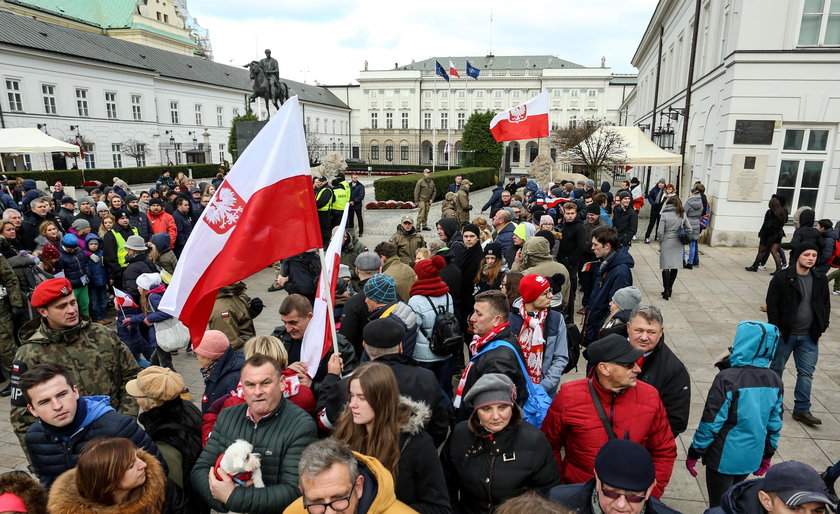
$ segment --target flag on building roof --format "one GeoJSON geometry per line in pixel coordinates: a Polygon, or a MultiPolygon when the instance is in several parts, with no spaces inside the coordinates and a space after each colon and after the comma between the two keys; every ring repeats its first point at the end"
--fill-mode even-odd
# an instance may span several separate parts
{"type": "Polygon", "coordinates": [[[528,101],[498,114],[493,118],[490,124],[490,131],[497,142],[547,137],[549,133],[549,122],[548,115],[549,109],[548,92],[544,91],[528,101]]]}
{"type": "Polygon", "coordinates": [[[448,75],[442,66],[437,60],[436,62],[436,75],[437,75],[441,77],[448,82],[449,82],[449,77],[448,75]]]}
{"type": "Polygon", "coordinates": [[[449,74],[452,76],[456,77],[461,78],[452,60],[450,60],[449,63],[449,74]]]}
{"type": "Polygon", "coordinates": [[[189,328],[192,340],[196,345],[205,331],[219,289],[253,275],[277,261],[321,246],[322,242],[298,97],[293,95],[272,117],[243,152],[196,223],[179,260],[183,264],[176,268],[169,286],[160,303],[160,310],[179,319],[189,328]]]}
{"type": "Polygon", "coordinates": [[[478,79],[480,72],[480,70],[469,63],[469,61],[466,61],[466,71],[467,75],[475,79],[478,79]]]}

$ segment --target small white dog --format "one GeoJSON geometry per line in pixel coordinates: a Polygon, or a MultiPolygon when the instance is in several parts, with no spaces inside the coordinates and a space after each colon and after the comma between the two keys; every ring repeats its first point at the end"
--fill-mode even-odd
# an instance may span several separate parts
{"type": "Polygon", "coordinates": [[[240,439],[231,444],[219,458],[216,463],[216,474],[219,475],[219,469],[230,476],[237,485],[244,486],[250,479],[253,483],[253,487],[260,488],[265,487],[261,474],[260,463],[260,454],[252,452],[253,446],[246,441],[240,439]]]}

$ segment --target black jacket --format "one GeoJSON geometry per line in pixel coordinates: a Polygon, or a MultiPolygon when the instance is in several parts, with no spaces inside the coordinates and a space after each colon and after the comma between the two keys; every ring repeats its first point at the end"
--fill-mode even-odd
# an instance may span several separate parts
{"type": "Polygon", "coordinates": [[[137,305],[140,305],[140,294],[136,282],[137,278],[142,274],[147,273],[158,273],[157,269],[148,256],[147,252],[143,252],[125,256],[127,265],[123,273],[123,281],[124,291],[131,295],[137,305]]]}
{"type": "MultiPolygon", "coordinates": [[[[798,309],[802,294],[799,288],[795,262],[792,257],[792,262],[788,268],[776,273],[771,280],[767,292],[766,299],[768,322],[778,327],[783,339],[787,339],[790,335],[793,322],[798,309]]],[[[809,332],[810,338],[816,343],[829,325],[830,304],[828,282],[824,274],[812,269],[813,283],[811,301],[813,312],[813,320],[809,332]]]]}
{"type": "Polygon", "coordinates": [[[638,225],[638,213],[630,204],[626,209],[621,206],[616,206],[612,218],[614,227],[618,233],[620,246],[627,246],[631,244],[633,236],[636,234],[638,225]]]}
{"type": "Polygon", "coordinates": [[[591,241],[587,243],[583,224],[577,217],[572,223],[564,222],[561,228],[562,238],[557,240],[557,253],[556,257],[558,261],[566,266],[572,276],[576,276],[582,262],[583,256],[585,252],[591,245],[591,241]]]}
{"type": "Polygon", "coordinates": [[[506,500],[520,495],[528,490],[535,489],[544,494],[549,488],[559,484],[559,470],[554,460],[549,442],[540,430],[512,415],[511,425],[490,437],[475,434],[470,427],[471,423],[465,421],[456,425],[441,454],[441,459],[454,512],[463,513],[488,513],[506,500]]]}
{"type": "Polygon", "coordinates": [[[675,437],[686,430],[689,416],[691,394],[690,377],[684,365],[665,343],[663,339],[650,354],[644,358],[641,372],[637,378],[654,387],[658,390],[667,414],[670,427],[675,437]]]}
{"type": "Polygon", "coordinates": [[[763,483],[763,479],[754,479],[742,482],[730,488],[721,498],[721,504],[717,507],[705,511],[705,514],[750,514],[766,512],[758,498],[758,493],[763,483]]]}
{"type": "MultiPolygon", "coordinates": [[[[594,478],[587,482],[580,484],[572,484],[556,486],[550,490],[547,497],[551,500],[560,503],[573,510],[578,514],[592,514],[592,496],[595,486],[595,480],[594,478]]],[[[651,496],[646,503],[644,512],[647,514],[680,514],[680,512],[669,507],[651,496]]],[[[762,512],[757,510],[751,512],[762,512]]]]}
{"type": "Polygon", "coordinates": [[[75,220],[82,219],[87,221],[90,225],[92,233],[98,233],[101,223],[101,219],[95,214],[87,214],[80,212],[75,216],[75,220]]]}
{"type": "MultiPolygon", "coordinates": [[[[380,357],[376,361],[385,364],[391,368],[396,378],[400,394],[416,402],[423,402],[431,411],[431,415],[424,428],[432,437],[436,446],[440,446],[445,440],[451,424],[452,416],[452,405],[445,396],[433,372],[421,367],[414,359],[402,354],[393,354],[380,357]]],[[[322,411],[331,426],[335,426],[346,403],[349,376],[342,378],[333,374],[327,374],[322,382],[318,397],[317,411],[320,417],[322,411]]]]}
{"type": "MultiPolygon", "coordinates": [[[[280,326],[275,328],[272,335],[280,339],[283,343],[289,357],[289,363],[300,362],[302,339],[293,339],[291,335],[286,331],[284,326],[280,326]]],[[[343,363],[345,373],[349,373],[353,371],[358,364],[359,358],[347,338],[337,333],[337,344],[343,363]]],[[[322,359],[316,372],[312,378],[313,382],[311,388],[316,397],[320,396],[320,391],[327,376],[327,368],[329,360],[333,352],[330,350],[322,359]]]]}
{"type": "Polygon", "coordinates": [[[362,356],[362,332],[369,320],[370,315],[363,292],[359,292],[346,300],[342,313],[339,333],[347,339],[354,349],[355,355],[362,356]]]}
{"type": "MultiPolygon", "coordinates": [[[[140,212],[139,208],[132,209],[126,206],[125,209],[128,214],[130,226],[138,228],[138,234],[146,241],[150,241],[151,234],[149,221],[147,215],[144,213],[140,212]]],[[[178,233],[180,238],[180,227],[178,233]]]]}
{"type": "Polygon", "coordinates": [[[58,212],[58,217],[61,223],[61,228],[65,233],[68,232],[72,224],[75,219],[74,211],[61,207],[58,212]]]}
{"type": "Polygon", "coordinates": [[[351,180],[350,185],[350,201],[355,202],[351,207],[352,210],[361,210],[363,206],[363,201],[365,197],[365,188],[363,184],[359,182],[353,183],[351,180]]]}
{"type": "MultiPolygon", "coordinates": [[[[102,239],[102,246],[104,262],[113,278],[116,275],[120,275],[124,269],[120,265],[118,259],[118,245],[115,237],[112,231],[107,231],[102,239]]],[[[130,236],[135,234],[132,226],[123,228],[116,223],[112,229],[120,234],[125,242],[130,236]]]]}
{"type": "Polygon", "coordinates": [[[206,414],[211,405],[218,399],[236,389],[240,380],[241,370],[244,364],[244,354],[240,351],[235,351],[232,347],[228,347],[223,355],[216,361],[211,373],[204,380],[205,387],[201,405],[202,414],[206,414]]]}
{"type": "Polygon", "coordinates": [[[47,213],[45,217],[41,217],[31,211],[23,215],[21,229],[20,228],[22,245],[25,250],[32,251],[37,247],[36,238],[40,235],[39,230],[41,224],[45,221],[53,221],[61,229],[62,225],[59,219],[50,212],[47,213]]]}
{"type": "Polygon", "coordinates": [[[177,235],[175,244],[175,248],[180,250],[185,246],[192,230],[192,224],[188,215],[182,213],[180,210],[176,209],[173,215],[175,222],[177,231],[177,235]]]}

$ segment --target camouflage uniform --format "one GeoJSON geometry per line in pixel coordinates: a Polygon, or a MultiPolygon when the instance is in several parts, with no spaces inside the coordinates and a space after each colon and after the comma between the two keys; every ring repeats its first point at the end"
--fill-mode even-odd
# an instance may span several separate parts
{"type": "Polygon", "coordinates": [[[252,317],[249,307],[251,300],[245,293],[246,287],[243,282],[238,282],[229,286],[222,287],[219,291],[209,321],[209,329],[222,331],[226,336],[235,350],[240,350],[246,341],[256,335],[252,317]]]}
{"type": "Polygon", "coordinates": [[[462,188],[457,192],[454,200],[456,213],[456,218],[461,226],[469,222],[469,218],[471,207],[469,197],[469,192],[462,188]]]}
{"type": "Polygon", "coordinates": [[[10,421],[25,451],[24,435],[35,419],[26,409],[26,401],[19,387],[19,381],[22,374],[30,368],[40,363],[50,362],[65,366],[82,396],[106,395],[110,397],[110,403],[118,412],[131,416],[138,415],[138,405],[125,389],[126,382],[135,378],[140,370],[138,365],[128,348],[117,336],[115,332],[84,318],[74,327],[62,330],[55,330],[48,327],[45,320],[39,317],[26,323],[20,331],[22,345],[17,351],[14,359],[11,382],[12,387],[10,421]]]}
{"type": "Polygon", "coordinates": [[[20,308],[24,306],[17,276],[5,258],[0,256],[0,285],[6,289],[5,297],[0,300],[0,371],[6,373],[10,370],[17,348],[15,341],[13,328],[14,326],[12,308],[20,308]]]}

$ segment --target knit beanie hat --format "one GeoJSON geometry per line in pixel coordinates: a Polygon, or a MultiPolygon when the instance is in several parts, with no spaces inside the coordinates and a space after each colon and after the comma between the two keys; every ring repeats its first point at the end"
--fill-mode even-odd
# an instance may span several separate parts
{"type": "Polygon", "coordinates": [[[616,291],[611,300],[622,310],[631,310],[638,306],[643,298],[641,292],[636,286],[627,286],[616,291]]]}
{"type": "Polygon", "coordinates": [[[632,198],[632,194],[629,192],[625,190],[626,191],[621,191],[618,196],[620,199],[627,198],[632,198]]]}
{"type": "Polygon", "coordinates": [[[90,228],[90,224],[87,220],[80,218],[75,220],[74,220],[72,224],[71,225],[72,228],[78,232],[79,232],[85,229],[90,228]]]}
{"type": "Polygon", "coordinates": [[[397,301],[396,288],[396,284],[393,277],[380,273],[374,275],[365,283],[364,290],[364,296],[377,303],[389,304],[397,301]]]}
{"type": "Polygon", "coordinates": [[[56,260],[60,258],[60,255],[58,250],[55,246],[50,243],[45,243],[42,249],[40,256],[40,260],[56,260]]]}
{"type": "Polygon", "coordinates": [[[470,232],[475,234],[475,235],[480,237],[481,232],[480,228],[476,225],[472,223],[466,223],[462,229],[462,233],[470,232]]]}
{"type": "Polygon", "coordinates": [[[194,347],[194,352],[198,355],[215,361],[221,357],[230,346],[230,343],[227,337],[223,332],[216,330],[207,330],[204,334],[198,346],[194,347]]]}
{"type": "Polygon", "coordinates": [[[146,291],[149,291],[157,287],[162,283],[160,273],[145,273],[138,276],[136,280],[136,285],[146,291]]]}
{"type": "Polygon", "coordinates": [[[604,444],[597,454],[595,460],[595,469],[601,482],[615,488],[631,491],[646,491],[655,480],[655,470],[652,457],[643,446],[633,441],[621,439],[613,439],[604,444]]]}
{"type": "Polygon", "coordinates": [[[546,291],[550,286],[548,279],[541,275],[531,274],[523,277],[520,281],[519,288],[520,294],[524,303],[531,303],[546,291]]]}
{"type": "Polygon", "coordinates": [[[546,214],[547,215],[541,215],[539,223],[541,227],[544,224],[550,224],[554,225],[555,221],[554,220],[551,216],[546,214]]]}
{"type": "MultiPolygon", "coordinates": [[[[484,256],[492,255],[498,258],[502,258],[502,249],[501,245],[495,242],[491,242],[486,245],[484,249],[484,256]]],[[[416,272],[416,265],[415,270],[416,272]]]]}
{"type": "Polygon", "coordinates": [[[131,396],[138,397],[147,397],[158,401],[165,402],[179,397],[185,387],[184,381],[180,374],[168,368],[157,366],[150,366],[139,372],[136,379],[131,380],[125,385],[126,390],[131,396]]]}
{"type": "Polygon", "coordinates": [[[79,200],[79,204],[88,203],[92,205],[92,206],[96,204],[90,196],[82,196],[79,200]]]}
{"type": "Polygon", "coordinates": [[[513,234],[517,236],[521,239],[523,240],[527,240],[528,236],[527,234],[526,223],[519,223],[514,230],[513,234]]]}
{"type": "Polygon", "coordinates": [[[107,205],[103,202],[101,201],[96,204],[96,208],[97,212],[102,211],[109,211],[109,209],[107,205]]]}
{"type": "Polygon", "coordinates": [[[439,276],[440,272],[446,265],[445,260],[440,255],[435,255],[434,257],[416,262],[414,268],[418,280],[433,278],[439,276]]]}
{"type": "Polygon", "coordinates": [[[66,248],[73,248],[78,247],[78,239],[76,235],[70,234],[65,234],[62,238],[62,245],[66,248]]]}
{"type": "Polygon", "coordinates": [[[810,241],[804,241],[795,247],[794,252],[795,255],[794,260],[799,258],[802,253],[809,250],[815,250],[819,256],[820,251],[814,243],[810,241]]]}
{"type": "Polygon", "coordinates": [[[513,383],[509,377],[500,373],[486,373],[480,377],[470,389],[464,397],[464,401],[474,409],[477,409],[487,405],[498,404],[502,404],[513,405],[516,397],[513,383]]]}
{"type": "Polygon", "coordinates": [[[363,340],[366,345],[377,348],[384,349],[392,348],[403,342],[406,334],[406,328],[402,322],[395,318],[389,316],[370,321],[363,329],[363,340]]]}
{"type": "Polygon", "coordinates": [[[133,194],[127,194],[125,198],[125,202],[126,204],[131,202],[134,201],[138,200],[137,196],[136,196],[133,194]]]}
{"type": "Polygon", "coordinates": [[[590,189],[594,189],[595,184],[593,180],[590,179],[585,181],[585,187],[587,187],[590,189]]]}

